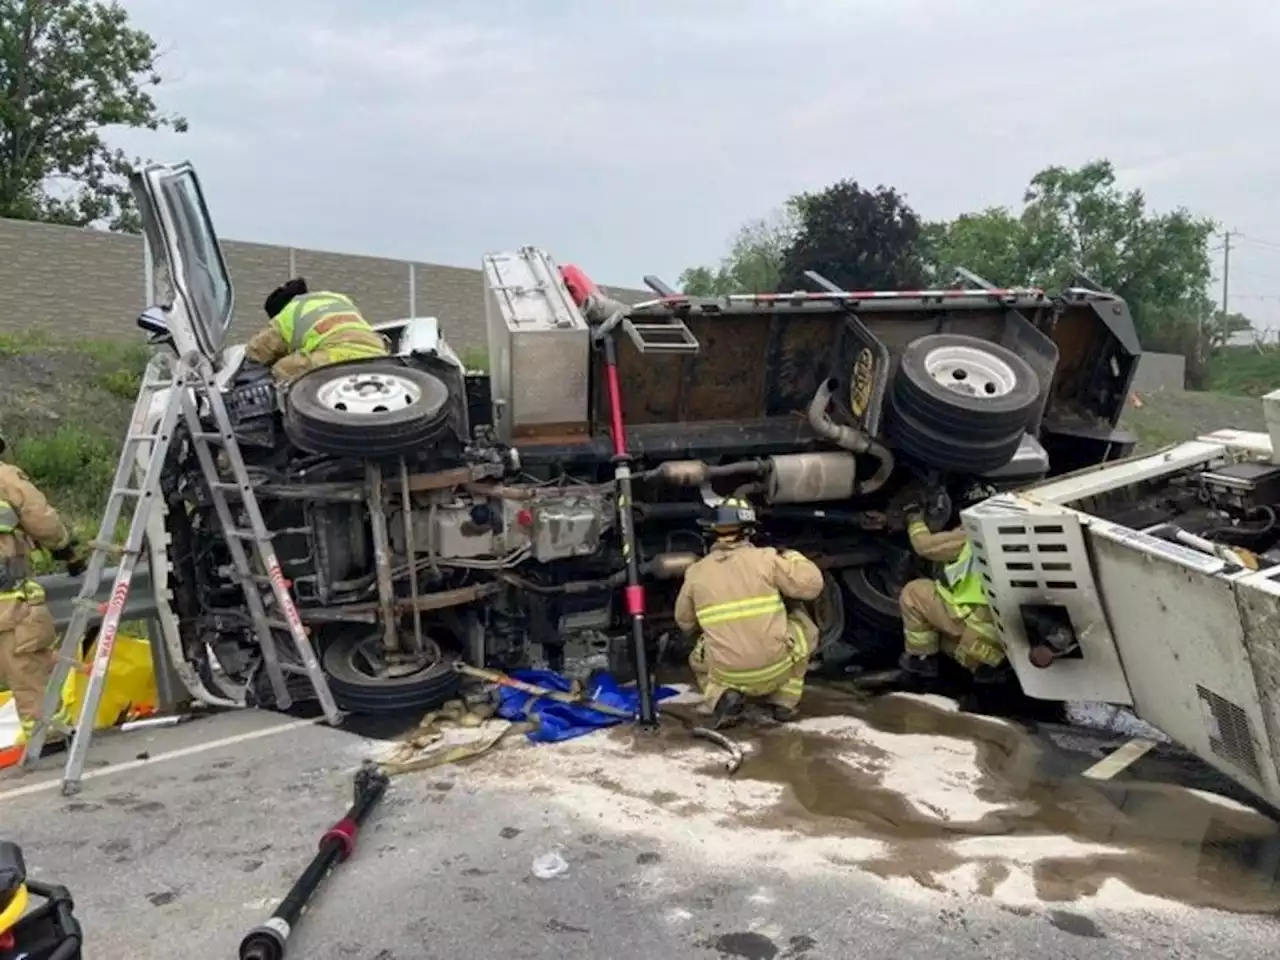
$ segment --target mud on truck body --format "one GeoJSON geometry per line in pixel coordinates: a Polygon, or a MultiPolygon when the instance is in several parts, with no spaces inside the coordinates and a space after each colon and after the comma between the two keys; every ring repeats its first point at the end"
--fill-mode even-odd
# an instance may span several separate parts
{"type": "MultiPolygon", "coordinates": [[[[531,247],[482,259],[490,371],[467,370],[432,317],[376,324],[392,345],[390,358],[331,366],[307,373],[282,391],[228,339],[234,302],[231,282],[193,169],[157,163],[133,178],[150,246],[169,278],[173,296],[138,320],[164,350],[199,350],[214,362],[273,540],[340,707],[355,713],[431,707],[456,693],[452,657],[499,668],[597,654],[623,674],[634,660],[623,601],[626,567],[620,536],[613,418],[602,342],[611,337],[633,488],[630,510],[648,602],[648,647],[660,654],[676,636],[670,614],[683,572],[705,549],[697,521],[714,499],[736,491],[758,504],[760,540],[804,551],[826,570],[827,588],[813,610],[823,632],[816,663],[838,646],[869,662],[895,656],[901,642],[895,591],[920,568],[910,553],[901,506],[906,497],[926,496],[934,526],[954,522],[960,494],[977,482],[1005,490],[1129,453],[1133,438],[1116,427],[1140,352],[1129,313],[1121,299],[1082,285],[1054,295],[1035,289],[995,290],[966,274],[953,290],[843,292],[814,274],[810,293],[693,298],[646,277],[655,296],[621,310],[577,275],[531,247]]],[[[165,472],[165,508],[152,518],[151,561],[167,645],[194,698],[271,705],[254,636],[189,444],[178,439],[165,472]]]]}

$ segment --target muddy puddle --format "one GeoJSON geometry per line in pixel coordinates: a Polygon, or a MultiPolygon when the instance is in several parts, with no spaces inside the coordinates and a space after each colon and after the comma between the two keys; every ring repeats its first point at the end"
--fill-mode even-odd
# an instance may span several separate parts
{"type": "MultiPolygon", "coordinates": [[[[1052,745],[1007,722],[952,711],[923,699],[895,696],[871,698],[811,686],[802,709],[802,728],[750,722],[729,732],[752,749],[735,780],[764,782],[785,788],[782,801],[760,809],[743,809],[732,815],[737,824],[814,836],[850,836],[879,840],[883,853],[847,864],[884,877],[908,878],[925,887],[943,888],[942,876],[965,870],[968,889],[988,896],[1016,870],[1041,901],[1068,901],[1096,894],[1112,878],[1141,893],[1194,906],[1253,913],[1280,911],[1280,826],[1267,816],[1225,799],[1166,783],[1095,781],[1079,775],[1094,759],[1078,754],[1065,756],[1052,745]]],[[[630,739],[638,751],[661,751],[687,736],[679,724],[667,723],[659,734],[644,736],[619,728],[609,735],[630,739]]],[[[708,746],[706,776],[723,776],[719,754],[708,746]]],[[[666,712],[692,719],[691,707],[672,706],[666,712]]]]}

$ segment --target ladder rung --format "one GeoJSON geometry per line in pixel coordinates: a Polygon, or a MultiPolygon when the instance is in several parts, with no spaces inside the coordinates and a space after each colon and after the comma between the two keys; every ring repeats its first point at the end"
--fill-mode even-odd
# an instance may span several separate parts
{"type": "Polygon", "coordinates": [[[221,433],[208,431],[193,432],[190,436],[194,439],[203,440],[207,442],[225,442],[225,438],[221,433]]]}
{"type": "Polygon", "coordinates": [[[127,543],[123,544],[99,541],[97,539],[89,541],[88,545],[91,549],[114,555],[120,555],[132,553],[137,554],[141,554],[141,547],[134,549],[130,549],[127,543]]]}
{"type": "Polygon", "coordinates": [[[209,484],[212,489],[239,492],[241,489],[241,485],[235,482],[227,481],[215,481],[209,484]]]}
{"type": "Polygon", "coordinates": [[[139,498],[148,494],[150,492],[143,488],[123,487],[117,487],[112,489],[112,496],[127,496],[139,498]]]}
{"type": "Polygon", "coordinates": [[[259,537],[252,529],[236,528],[229,531],[229,535],[236,537],[236,538],[249,541],[260,540],[266,541],[271,539],[272,535],[270,531],[265,532],[263,536],[259,537]]]}
{"type": "Polygon", "coordinates": [[[132,443],[154,441],[161,439],[162,434],[151,432],[138,432],[130,431],[126,433],[125,442],[132,443]]]}

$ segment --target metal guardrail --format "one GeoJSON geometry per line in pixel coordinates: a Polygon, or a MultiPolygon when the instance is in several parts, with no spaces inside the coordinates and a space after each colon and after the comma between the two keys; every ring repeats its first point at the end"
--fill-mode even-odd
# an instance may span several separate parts
{"type": "MultiPolygon", "coordinates": [[[[62,573],[47,575],[35,578],[45,589],[49,608],[60,631],[66,629],[72,617],[75,601],[82,587],[82,578],[62,573]]],[[[144,563],[139,563],[132,580],[122,620],[148,620],[155,617],[157,612],[148,566],[144,563]]],[[[105,603],[110,595],[116,573],[116,568],[107,568],[103,573],[97,598],[98,602],[105,603]]],[[[90,627],[100,624],[102,618],[100,613],[95,613],[90,620],[90,627]]]]}

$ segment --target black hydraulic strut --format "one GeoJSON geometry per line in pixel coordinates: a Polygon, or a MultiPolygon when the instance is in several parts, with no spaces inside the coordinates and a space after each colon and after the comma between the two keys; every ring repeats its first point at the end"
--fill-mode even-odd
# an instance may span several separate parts
{"type": "Polygon", "coordinates": [[[374,762],[366,760],[354,778],[354,800],[344,817],[327,830],[320,840],[319,851],[268,920],[248,933],[239,945],[239,960],[283,960],[290,935],[307,904],[329,872],[338,864],[345,861],[353,852],[360,827],[384,795],[389,780],[374,762]]]}
{"type": "Polygon", "coordinates": [[[638,550],[634,526],[631,463],[622,411],[622,400],[617,365],[617,354],[614,336],[611,330],[602,337],[607,389],[610,407],[610,425],[616,481],[618,486],[617,509],[622,547],[626,568],[625,606],[631,622],[632,643],[639,701],[639,723],[644,727],[655,728],[658,724],[653,695],[653,687],[646,647],[646,599],[640,573],[638,550]]]}

